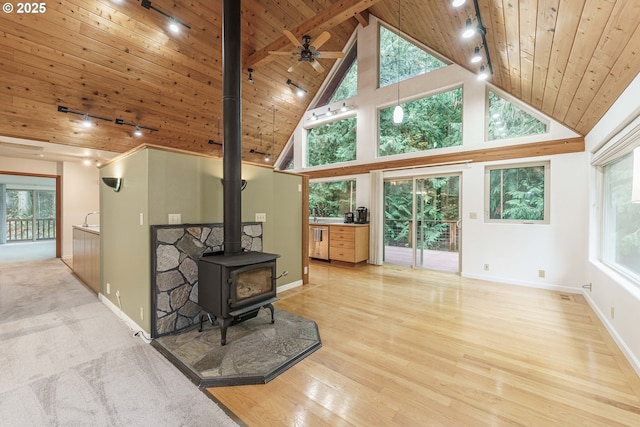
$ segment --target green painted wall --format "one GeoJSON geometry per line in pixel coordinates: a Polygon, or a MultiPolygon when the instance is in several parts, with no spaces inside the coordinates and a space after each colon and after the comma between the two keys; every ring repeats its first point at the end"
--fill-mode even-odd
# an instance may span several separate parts
{"type": "Polygon", "coordinates": [[[104,185],[100,185],[101,265],[101,293],[133,320],[137,322],[147,333],[150,329],[150,248],[148,188],[148,164],[149,150],[142,150],[103,167],[100,171],[100,177],[123,177],[122,189],[117,193],[104,185]],[[110,295],[106,291],[106,283],[110,283],[110,295]],[[140,318],[140,306],[143,310],[143,319],[140,318]],[[120,295],[120,301],[115,297],[118,290],[120,295]],[[141,214],[143,219],[142,226],[140,219],[141,214]]]}
{"type": "MultiPolygon", "coordinates": [[[[100,187],[101,198],[102,272],[101,293],[119,307],[115,292],[119,290],[123,312],[142,327],[148,333],[150,329],[150,238],[149,225],[168,224],[168,214],[181,214],[181,223],[223,223],[222,160],[150,148],[146,148],[115,161],[101,169],[100,176],[123,176],[124,184],[119,194],[104,186],[100,187]],[[106,282],[111,283],[111,294],[106,294],[106,282]],[[144,218],[144,225],[140,226],[140,213],[144,218]],[[145,315],[140,318],[140,307],[145,315]]],[[[242,178],[248,180],[248,185],[242,193],[242,222],[255,222],[255,213],[265,213],[268,219],[263,225],[263,251],[282,255],[278,262],[278,274],[287,269],[289,275],[279,280],[279,285],[302,281],[302,194],[299,189],[303,179],[297,175],[274,172],[271,168],[242,164],[242,178]]]]}

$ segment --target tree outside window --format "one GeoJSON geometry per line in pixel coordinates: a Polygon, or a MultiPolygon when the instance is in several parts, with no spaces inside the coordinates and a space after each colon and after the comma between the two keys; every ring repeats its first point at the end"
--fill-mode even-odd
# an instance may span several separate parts
{"type": "Polygon", "coordinates": [[[489,221],[500,221],[549,223],[548,212],[548,184],[549,164],[546,162],[541,164],[522,165],[509,167],[488,167],[486,174],[488,181],[487,185],[488,191],[488,211],[485,218],[489,221]]]}
{"type": "Polygon", "coordinates": [[[307,137],[307,166],[310,167],[356,160],[356,117],[351,117],[345,119],[320,125],[308,130],[307,137]]]}
{"type": "Polygon", "coordinates": [[[488,141],[531,135],[548,133],[548,125],[489,90],[488,95],[489,104],[488,113],[488,141]]]}
{"type": "Polygon", "coordinates": [[[345,180],[340,181],[313,183],[309,183],[309,216],[319,218],[338,218],[343,216],[347,212],[352,212],[355,210],[356,184],[356,180],[345,180]]]}
{"type": "Polygon", "coordinates": [[[424,50],[382,26],[379,26],[379,35],[380,39],[379,44],[379,87],[387,86],[446,66],[446,64],[428,53],[424,50]]]}
{"type": "Polygon", "coordinates": [[[462,145],[462,88],[452,90],[403,104],[405,118],[401,124],[394,124],[393,119],[393,110],[395,106],[379,110],[379,156],[385,156],[462,145]]]}

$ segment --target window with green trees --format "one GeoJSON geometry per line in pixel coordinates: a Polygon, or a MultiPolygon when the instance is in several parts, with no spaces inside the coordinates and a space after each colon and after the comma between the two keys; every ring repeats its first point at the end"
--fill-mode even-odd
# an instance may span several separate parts
{"type": "Polygon", "coordinates": [[[426,73],[446,66],[446,64],[419,47],[401,37],[392,31],[380,25],[379,30],[379,88],[426,73]]]}
{"type": "Polygon", "coordinates": [[[308,130],[307,135],[307,166],[309,167],[351,161],[356,159],[356,117],[350,117],[344,119],[319,125],[308,130]]]}
{"type": "Polygon", "coordinates": [[[309,183],[309,216],[318,218],[322,217],[327,218],[331,217],[336,218],[341,217],[347,212],[352,212],[355,210],[356,196],[356,180],[345,180],[341,181],[309,183]]]}
{"type": "Polygon", "coordinates": [[[488,101],[489,105],[488,112],[488,141],[531,135],[547,133],[547,124],[541,121],[498,95],[492,91],[488,91],[488,101]]]}
{"type": "Polygon", "coordinates": [[[357,84],[358,64],[357,59],[353,61],[351,66],[334,92],[330,98],[328,103],[332,103],[342,101],[348,99],[357,95],[357,84]]]}
{"type": "Polygon", "coordinates": [[[633,175],[633,152],[622,157],[603,167],[603,202],[601,255],[603,262],[640,284],[640,204],[631,202],[633,175]]]}
{"type": "Polygon", "coordinates": [[[393,119],[393,106],[379,110],[379,156],[385,156],[462,145],[462,88],[452,90],[402,104],[405,116],[402,124],[394,124],[393,119]]]}
{"type": "Polygon", "coordinates": [[[56,237],[55,231],[56,215],[56,198],[55,191],[7,189],[6,195],[7,240],[11,241],[51,239],[56,237]]]}
{"type": "Polygon", "coordinates": [[[549,223],[549,203],[548,199],[549,191],[549,162],[533,164],[487,167],[485,173],[485,181],[487,194],[485,203],[488,208],[484,218],[488,221],[499,221],[549,223]]]}

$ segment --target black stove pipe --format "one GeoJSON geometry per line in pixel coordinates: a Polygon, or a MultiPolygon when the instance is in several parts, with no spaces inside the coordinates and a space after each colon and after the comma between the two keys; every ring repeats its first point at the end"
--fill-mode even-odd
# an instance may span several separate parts
{"type": "Polygon", "coordinates": [[[222,50],[223,72],[223,156],[224,250],[224,255],[236,255],[242,253],[241,239],[242,233],[241,210],[242,129],[241,118],[241,0],[223,0],[222,50]]]}

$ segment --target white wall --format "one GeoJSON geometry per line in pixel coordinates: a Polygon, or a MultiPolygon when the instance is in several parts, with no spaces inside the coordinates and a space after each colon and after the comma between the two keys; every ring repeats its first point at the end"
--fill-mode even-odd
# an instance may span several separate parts
{"type": "MultiPolygon", "coordinates": [[[[589,210],[590,214],[589,231],[589,255],[586,264],[586,273],[587,281],[593,284],[591,291],[585,291],[585,296],[631,363],[640,376],[640,334],[637,329],[640,324],[640,286],[615,272],[599,261],[599,237],[600,233],[599,220],[600,195],[598,182],[600,173],[595,167],[590,166],[591,154],[585,160],[585,166],[589,171],[589,210]],[[611,307],[615,308],[615,316],[611,316],[611,307]]],[[[590,154],[620,132],[624,132],[627,125],[639,117],[640,111],[640,74],[612,106],[606,114],[585,138],[587,150],[590,154]]]]}
{"type": "MultiPolygon", "coordinates": [[[[62,243],[62,259],[71,258],[73,253],[72,230],[72,225],[82,225],[87,213],[99,211],[100,202],[99,197],[99,170],[94,165],[86,166],[80,163],[64,162],[60,162],[62,201],[62,221],[61,225],[62,243]]],[[[88,218],[88,224],[99,224],[100,219],[99,215],[93,215],[88,218]]]]}

